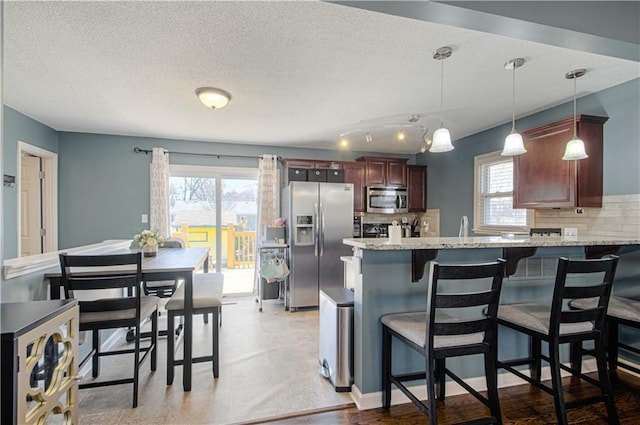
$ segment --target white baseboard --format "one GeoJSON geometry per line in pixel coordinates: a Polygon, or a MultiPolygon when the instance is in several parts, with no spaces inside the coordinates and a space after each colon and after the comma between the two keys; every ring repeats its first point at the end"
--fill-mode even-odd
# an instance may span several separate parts
{"type": "MultiPolygon", "coordinates": [[[[365,410],[382,407],[382,391],[370,393],[361,393],[360,389],[354,384],[350,393],[353,400],[359,410],[365,410]]],[[[498,388],[504,388],[517,385],[527,384],[526,382],[515,375],[507,372],[503,372],[498,375],[498,388]]],[[[446,396],[453,396],[467,393],[468,392],[454,381],[447,381],[445,389],[446,396]]],[[[486,390],[486,380],[484,376],[465,379],[466,382],[478,391],[482,391],[486,390]]],[[[402,404],[411,402],[400,390],[394,387],[392,391],[391,405],[402,404]]],[[[421,400],[427,400],[426,385],[423,383],[408,388],[421,400]]],[[[597,370],[595,359],[591,358],[583,361],[582,368],[583,374],[597,370]]],[[[550,371],[548,366],[541,368],[541,380],[551,380],[550,371]]],[[[562,376],[568,376],[569,372],[561,371],[562,376]]]]}
{"type": "MultiPolygon", "coordinates": [[[[629,360],[618,357],[618,363],[623,365],[625,364],[637,368],[635,369],[640,369],[640,364],[634,362],[629,360]]],[[[640,378],[640,374],[628,369],[623,369],[625,373],[627,373],[640,378]]]]}

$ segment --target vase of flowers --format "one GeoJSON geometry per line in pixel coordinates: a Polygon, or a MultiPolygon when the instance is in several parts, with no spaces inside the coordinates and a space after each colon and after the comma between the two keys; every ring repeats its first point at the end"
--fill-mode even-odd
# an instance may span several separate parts
{"type": "Polygon", "coordinates": [[[133,238],[133,244],[134,246],[142,248],[143,256],[148,257],[156,256],[158,247],[161,246],[164,240],[162,236],[159,233],[157,229],[153,230],[138,230],[136,234],[133,238]]]}

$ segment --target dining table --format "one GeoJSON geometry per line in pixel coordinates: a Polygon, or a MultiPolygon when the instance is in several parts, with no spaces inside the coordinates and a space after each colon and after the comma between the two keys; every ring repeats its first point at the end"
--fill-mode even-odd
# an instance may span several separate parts
{"type": "MultiPolygon", "coordinates": [[[[193,330],[193,274],[200,270],[207,274],[209,266],[209,248],[202,247],[194,248],[159,248],[155,256],[143,257],[142,266],[142,277],[144,281],[183,280],[185,291],[183,334],[183,391],[190,391],[192,386],[193,330]]],[[[49,279],[50,299],[62,299],[61,284],[61,271],[45,273],[45,278],[49,279]]],[[[103,254],[131,253],[132,249],[116,249],[103,254]]]]}

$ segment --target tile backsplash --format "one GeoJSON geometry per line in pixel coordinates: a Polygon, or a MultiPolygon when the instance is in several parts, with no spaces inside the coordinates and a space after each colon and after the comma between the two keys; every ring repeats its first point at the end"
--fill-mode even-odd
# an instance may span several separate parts
{"type": "Polygon", "coordinates": [[[576,208],[566,209],[535,210],[535,227],[543,227],[578,228],[578,236],[606,236],[610,237],[625,236],[633,236],[640,237],[640,194],[630,194],[626,195],[617,195],[603,196],[603,208],[582,208],[582,214],[576,214],[576,208]]]}
{"type": "Polygon", "coordinates": [[[423,213],[386,214],[382,214],[370,213],[362,214],[362,223],[390,223],[395,220],[401,222],[403,218],[408,220],[410,224],[414,219],[418,219],[420,227],[420,237],[438,237],[440,234],[440,209],[429,209],[423,213]]]}
{"type": "Polygon", "coordinates": [[[420,234],[421,237],[440,237],[440,209],[428,209],[426,212],[419,215],[420,225],[421,225],[420,234]],[[426,221],[427,225],[424,224],[426,221]]]}

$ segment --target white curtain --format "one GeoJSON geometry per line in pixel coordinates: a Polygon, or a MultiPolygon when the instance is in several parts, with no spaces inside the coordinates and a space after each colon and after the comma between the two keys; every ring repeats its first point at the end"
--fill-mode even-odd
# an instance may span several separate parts
{"type": "MultiPolygon", "coordinates": [[[[275,221],[279,216],[279,190],[278,167],[277,156],[264,154],[260,157],[259,162],[258,199],[258,208],[256,238],[257,245],[265,238],[266,226],[274,226],[275,221]]],[[[254,285],[254,292],[257,292],[259,281],[260,259],[256,256],[255,276],[254,285]]]]}
{"type": "Polygon", "coordinates": [[[169,216],[169,182],[170,178],[169,165],[169,153],[163,148],[153,148],[153,154],[152,161],[150,165],[150,230],[158,229],[160,235],[166,238],[170,237],[169,216]]]}
{"type": "Polygon", "coordinates": [[[258,208],[257,231],[256,240],[260,241],[264,239],[265,226],[274,226],[275,221],[279,216],[279,184],[277,162],[277,155],[265,155],[260,156],[259,163],[258,200],[258,208]]]}

